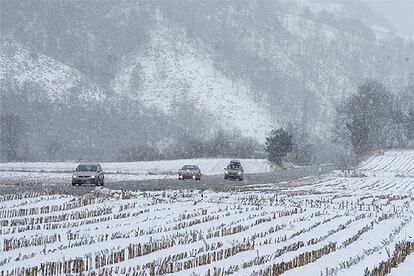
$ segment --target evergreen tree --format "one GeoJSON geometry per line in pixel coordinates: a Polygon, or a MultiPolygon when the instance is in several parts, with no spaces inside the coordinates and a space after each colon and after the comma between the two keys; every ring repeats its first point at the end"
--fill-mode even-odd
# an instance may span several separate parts
{"type": "Polygon", "coordinates": [[[281,165],[283,157],[293,150],[293,135],[291,134],[283,128],[280,128],[276,130],[272,130],[271,135],[266,138],[265,146],[265,150],[268,154],[268,158],[271,162],[275,162],[276,164],[281,165]]]}

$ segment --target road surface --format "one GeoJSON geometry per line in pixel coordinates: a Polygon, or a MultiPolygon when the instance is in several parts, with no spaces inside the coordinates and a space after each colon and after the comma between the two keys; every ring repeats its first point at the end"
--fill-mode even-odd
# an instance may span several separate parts
{"type": "MultiPolygon", "coordinates": [[[[256,173],[250,174],[246,173],[244,176],[244,181],[230,180],[224,180],[223,175],[219,175],[203,176],[200,181],[189,180],[167,179],[142,180],[138,181],[106,182],[105,187],[112,189],[133,190],[131,191],[142,190],[154,190],[177,189],[191,189],[204,190],[208,189],[217,190],[229,190],[238,189],[244,186],[259,184],[275,184],[305,177],[317,176],[329,173],[336,168],[332,165],[299,167],[267,173],[256,173]]],[[[0,195],[14,193],[22,193],[26,191],[44,191],[48,193],[57,193],[78,195],[82,195],[91,191],[96,186],[78,186],[72,187],[70,181],[66,184],[50,182],[46,181],[40,182],[35,179],[31,181],[21,181],[17,180],[0,183],[0,195]]]]}

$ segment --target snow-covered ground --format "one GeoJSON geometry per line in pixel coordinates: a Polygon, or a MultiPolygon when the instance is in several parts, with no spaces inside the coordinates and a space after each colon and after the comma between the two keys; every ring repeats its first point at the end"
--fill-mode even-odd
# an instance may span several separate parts
{"type": "MultiPolygon", "coordinates": [[[[274,184],[260,185],[236,192],[190,191],[123,192],[99,188],[82,198],[65,195],[45,195],[35,192],[22,195],[0,195],[0,273],[17,273],[45,269],[52,275],[94,271],[116,275],[122,274],[155,275],[170,273],[180,275],[276,275],[278,271],[289,275],[363,275],[366,270],[371,272],[383,262],[387,261],[402,250],[396,248],[411,242],[414,250],[414,178],[409,173],[414,165],[414,160],[406,166],[394,166],[404,177],[392,175],[382,175],[379,167],[385,165],[383,156],[395,156],[404,160],[409,153],[394,151],[371,159],[362,165],[368,177],[341,177],[332,175],[321,179],[313,178],[302,180],[307,185],[297,186],[274,184]],[[377,173],[372,173],[367,164],[377,173]]],[[[391,275],[411,275],[414,264],[414,251],[397,267],[391,270],[391,275]]],[[[390,166],[384,166],[384,171],[388,170],[390,166]]]]}
{"type": "MultiPolygon", "coordinates": [[[[107,181],[120,181],[135,180],[158,179],[175,177],[179,169],[186,164],[195,164],[199,166],[204,175],[211,175],[222,174],[224,169],[231,159],[220,158],[214,159],[186,159],[174,160],[152,161],[130,162],[123,162],[101,163],[103,170],[107,173],[105,177],[107,181]]],[[[0,163],[0,179],[4,180],[19,178],[23,180],[35,179],[54,180],[58,182],[67,181],[71,176],[72,171],[75,169],[78,163],[70,162],[12,162],[10,163],[0,163]]],[[[273,170],[272,164],[264,159],[240,159],[243,165],[246,173],[257,173],[268,172],[273,170]]]]}
{"type": "Polygon", "coordinates": [[[385,152],[381,154],[376,155],[363,162],[359,170],[360,171],[365,174],[372,175],[392,176],[407,177],[414,177],[414,150],[407,150],[403,151],[399,150],[391,150],[385,152]]]}

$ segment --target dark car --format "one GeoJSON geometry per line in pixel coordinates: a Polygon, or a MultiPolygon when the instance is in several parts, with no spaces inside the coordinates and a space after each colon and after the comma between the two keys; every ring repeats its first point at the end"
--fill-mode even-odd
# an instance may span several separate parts
{"type": "Polygon", "coordinates": [[[243,181],[244,175],[244,170],[239,160],[231,160],[228,166],[224,170],[224,179],[238,179],[239,181],[243,181]]]}
{"type": "Polygon", "coordinates": [[[91,184],[98,186],[103,186],[104,184],[104,173],[100,164],[96,163],[82,163],[84,164],[79,164],[75,170],[72,176],[72,185],[91,184]]]}
{"type": "Polygon", "coordinates": [[[179,170],[178,175],[178,179],[180,180],[189,179],[200,180],[201,178],[201,171],[198,166],[194,165],[185,165],[179,170]]]}

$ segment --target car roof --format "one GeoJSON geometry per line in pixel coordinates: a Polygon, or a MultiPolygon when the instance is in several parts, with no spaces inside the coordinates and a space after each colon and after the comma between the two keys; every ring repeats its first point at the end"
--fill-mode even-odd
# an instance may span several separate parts
{"type": "Polygon", "coordinates": [[[239,160],[233,159],[235,160],[231,160],[230,163],[241,163],[240,160],[239,160]]]}
{"type": "Polygon", "coordinates": [[[78,165],[101,165],[99,163],[87,162],[83,162],[85,163],[81,163],[78,165]]]}

